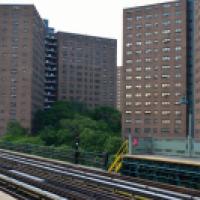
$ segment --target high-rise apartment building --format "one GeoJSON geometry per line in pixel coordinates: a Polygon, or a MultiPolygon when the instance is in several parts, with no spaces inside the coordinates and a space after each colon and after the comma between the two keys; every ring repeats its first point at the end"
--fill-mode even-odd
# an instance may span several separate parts
{"type": "Polygon", "coordinates": [[[45,26],[45,31],[46,29],[45,36],[45,89],[44,96],[45,94],[44,103],[44,108],[46,109],[50,108],[53,103],[57,100],[57,84],[58,74],[58,70],[57,61],[58,63],[57,54],[57,36],[53,28],[49,27],[48,24],[48,20],[44,20],[45,26]]]}
{"type": "Polygon", "coordinates": [[[121,66],[117,66],[117,108],[120,112],[122,108],[122,71],[123,67],[121,66]]]}
{"type": "MultiPolygon", "coordinates": [[[[193,78],[190,73],[194,66],[188,55],[190,50],[188,46],[193,46],[188,37],[193,37],[191,24],[191,20],[194,25],[193,17],[189,21],[189,15],[195,16],[196,12],[188,12],[189,1],[185,0],[178,0],[176,1],[139,7],[124,9],[124,24],[123,33],[124,31],[123,68],[123,133],[126,137],[130,133],[134,136],[141,137],[170,138],[186,138],[188,131],[189,106],[192,109],[193,95],[192,87],[188,85],[188,81],[193,78]]],[[[200,45],[200,40],[195,41],[200,45]]]]}
{"type": "Polygon", "coordinates": [[[8,122],[14,120],[19,121],[26,129],[31,129],[31,123],[33,114],[39,109],[43,107],[44,97],[43,99],[44,81],[44,24],[37,11],[33,5],[0,5],[0,78],[1,82],[0,87],[0,134],[4,134],[8,122]]]}
{"type": "Polygon", "coordinates": [[[79,101],[84,103],[91,108],[97,106],[109,106],[116,107],[116,73],[117,75],[116,58],[117,44],[116,40],[78,34],[70,33],[58,32],[57,36],[58,38],[58,100],[64,100],[79,101]]]}

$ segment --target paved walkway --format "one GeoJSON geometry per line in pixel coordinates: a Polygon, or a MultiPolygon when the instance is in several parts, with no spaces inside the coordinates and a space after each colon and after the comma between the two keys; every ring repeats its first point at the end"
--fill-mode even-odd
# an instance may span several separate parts
{"type": "Polygon", "coordinates": [[[5,193],[1,191],[0,192],[0,200],[16,200],[16,199],[5,193]]]}

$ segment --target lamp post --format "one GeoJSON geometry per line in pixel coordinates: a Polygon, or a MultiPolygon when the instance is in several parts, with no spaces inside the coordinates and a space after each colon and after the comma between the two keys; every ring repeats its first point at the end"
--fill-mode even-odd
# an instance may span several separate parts
{"type": "Polygon", "coordinates": [[[128,153],[131,154],[132,154],[132,136],[131,132],[129,132],[128,137],[128,153]]]}
{"type": "MultiPolygon", "coordinates": [[[[188,128],[187,143],[187,151],[188,157],[191,157],[192,155],[192,144],[193,140],[192,135],[192,113],[189,109],[188,118],[188,128]]],[[[181,104],[188,105],[188,101],[187,101],[186,97],[182,97],[182,99],[181,97],[179,101],[180,103],[181,104]]]]}

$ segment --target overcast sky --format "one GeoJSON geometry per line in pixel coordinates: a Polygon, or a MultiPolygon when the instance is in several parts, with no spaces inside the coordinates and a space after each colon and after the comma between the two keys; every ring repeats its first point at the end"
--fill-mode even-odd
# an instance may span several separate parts
{"type": "MultiPolygon", "coordinates": [[[[114,38],[118,40],[118,65],[121,65],[122,59],[122,12],[123,8],[155,3],[163,2],[167,1],[165,0],[0,0],[0,3],[21,3],[34,4],[38,10],[42,18],[46,18],[49,19],[50,26],[54,26],[56,30],[63,31],[92,35],[105,37],[114,38]]],[[[174,1],[172,0],[167,0],[168,1],[174,1]]]]}

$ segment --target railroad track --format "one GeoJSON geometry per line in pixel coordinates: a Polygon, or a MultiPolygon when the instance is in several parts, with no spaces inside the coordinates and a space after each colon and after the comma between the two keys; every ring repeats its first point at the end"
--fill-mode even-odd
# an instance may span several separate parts
{"type": "MultiPolygon", "coordinates": [[[[81,199],[79,200],[98,199],[122,200],[131,199],[169,199],[173,200],[188,199],[200,200],[200,191],[199,191],[152,182],[134,178],[122,176],[115,174],[110,174],[102,170],[98,170],[93,168],[87,168],[82,166],[65,163],[33,156],[11,152],[6,150],[0,150],[0,172],[4,177],[0,177],[1,180],[6,177],[12,179],[12,181],[21,181],[25,187],[25,185],[34,187],[28,192],[33,195],[31,198],[39,199],[37,195],[40,194],[45,199],[81,199]],[[37,194],[36,189],[41,192],[37,194]],[[53,195],[57,195],[55,197],[52,198],[53,195]]],[[[22,188],[21,190],[26,193],[22,188]]]]}

